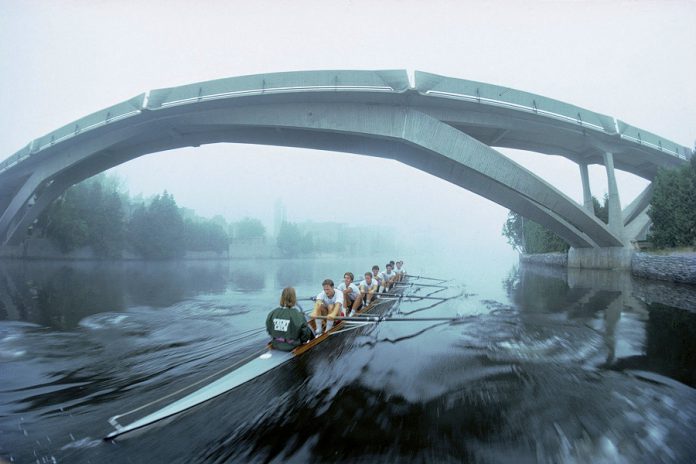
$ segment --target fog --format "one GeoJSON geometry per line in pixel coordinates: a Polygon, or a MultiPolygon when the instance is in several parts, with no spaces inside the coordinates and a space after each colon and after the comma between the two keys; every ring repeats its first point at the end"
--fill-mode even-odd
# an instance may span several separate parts
{"type": "MultiPolygon", "coordinates": [[[[3,107],[0,117],[0,158],[6,158],[33,139],[82,116],[150,89],[247,74],[314,69],[398,69],[419,70],[502,85],[551,97],[615,117],[686,146],[694,146],[696,112],[696,65],[696,3],[688,1],[542,1],[533,2],[387,1],[200,2],[170,1],[130,2],[96,1],[0,1],[0,101],[3,107]]],[[[474,258],[515,257],[500,232],[508,210],[458,187],[397,162],[377,158],[290,148],[229,144],[219,144],[148,155],[111,170],[132,195],[172,192],[179,204],[207,217],[221,215],[232,221],[247,216],[260,218],[271,231],[274,202],[282,199],[290,221],[329,221],[391,226],[419,250],[458,250],[474,258]]],[[[577,200],[582,198],[578,167],[562,158],[510,150],[500,150],[577,200]]],[[[627,205],[648,183],[630,174],[617,174],[622,205],[627,205]]],[[[599,198],[607,191],[603,166],[590,167],[592,193],[599,198]]]]}

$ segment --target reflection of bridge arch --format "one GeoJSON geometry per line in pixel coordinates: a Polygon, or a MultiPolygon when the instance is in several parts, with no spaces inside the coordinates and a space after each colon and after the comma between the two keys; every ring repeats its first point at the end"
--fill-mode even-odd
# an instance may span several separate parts
{"type": "Polygon", "coordinates": [[[410,87],[406,71],[325,71],[270,74],[226,79],[152,91],[86,117],[32,142],[0,165],[0,243],[17,244],[37,215],[69,186],[99,172],[145,154],[187,146],[224,142],[248,143],[313,148],[391,158],[437,176],[494,201],[546,226],[577,248],[622,246],[624,239],[624,222],[629,235],[644,228],[649,189],[621,216],[612,165],[651,180],[660,166],[680,166],[691,154],[689,150],[614,119],[544,97],[490,85],[416,72],[414,87],[410,87]],[[582,206],[490,147],[509,147],[563,155],[580,164],[587,201],[587,163],[607,164],[612,212],[608,227],[582,206]]]}

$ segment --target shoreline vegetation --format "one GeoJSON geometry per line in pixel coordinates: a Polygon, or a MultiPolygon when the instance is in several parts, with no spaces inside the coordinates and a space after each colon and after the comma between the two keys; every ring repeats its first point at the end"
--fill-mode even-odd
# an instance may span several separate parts
{"type": "MultiPolygon", "coordinates": [[[[638,277],[691,284],[696,284],[696,155],[686,166],[676,169],[660,169],[653,183],[653,192],[650,206],[647,213],[651,220],[652,224],[644,240],[634,243],[636,249],[631,260],[631,272],[638,277]]],[[[501,232],[511,246],[520,253],[520,261],[559,266],[568,266],[567,254],[570,247],[564,240],[542,226],[514,212],[510,212],[501,232]]],[[[592,198],[595,216],[604,222],[608,223],[608,199],[606,195],[602,204],[596,197],[592,198]]]]}
{"type": "Polygon", "coordinates": [[[217,260],[275,258],[319,257],[335,255],[359,243],[373,243],[377,252],[377,244],[385,242],[386,231],[367,227],[351,226],[339,223],[296,223],[284,221],[274,225],[275,233],[270,237],[260,219],[246,217],[232,222],[219,215],[209,219],[198,216],[194,210],[178,206],[173,195],[166,191],[146,199],[141,196],[132,197],[121,187],[119,178],[102,173],[69,188],[41,213],[29,230],[28,236],[21,245],[0,247],[0,259],[63,260],[99,260],[110,261],[202,259],[217,260]]]}

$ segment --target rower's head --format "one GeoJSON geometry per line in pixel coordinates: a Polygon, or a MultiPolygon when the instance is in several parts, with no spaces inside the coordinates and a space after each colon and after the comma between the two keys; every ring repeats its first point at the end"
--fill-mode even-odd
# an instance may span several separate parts
{"type": "Polygon", "coordinates": [[[392,262],[388,263],[385,265],[386,269],[387,273],[389,273],[393,270],[393,266],[392,262]]]}
{"type": "Polygon", "coordinates": [[[403,262],[404,261],[400,260],[396,262],[396,268],[399,269],[402,267],[403,263],[403,262]]]}
{"type": "Polygon", "coordinates": [[[324,292],[325,292],[327,296],[332,297],[335,291],[334,290],[334,282],[330,279],[325,279],[322,284],[324,292]]]}
{"type": "Polygon", "coordinates": [[[281,294],[280,301],[279,305],[282,307],[286,307],[291,308],[295,306],[297,302],[295,289],[292,287],[287,287],[283,289],[281,294]]]}
{"type": "Polygon", "coordinates": [[[395,264],[395,263],[392,259],[389,263],[392,267],[393,268],[395,264]]]}
{"type": "Polygon", "coordinates": [[[369,284],[371,284],[372,279],[373,275],[371,272],[366,272],[364,275],[366,283],[369,284]]]}
{"type": "Polygon", "coordinates": [[[372,268],[372,272],[374,276],[377,276],[379,272],[379,266],[375,265],[372,268]]]}
{"type": "Polygon", "coordinates": [[[351,272],[346,272],[344,275],[344,281],[346,285],[346,286],[353,282],[354,280],[354,274],[351,272]]]}

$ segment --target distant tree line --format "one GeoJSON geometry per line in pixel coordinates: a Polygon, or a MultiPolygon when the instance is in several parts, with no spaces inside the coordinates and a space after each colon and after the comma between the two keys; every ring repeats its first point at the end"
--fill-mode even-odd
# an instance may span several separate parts
{"type": "Polygon", "coordinates": [[[303,234],[297,224],[284,221],[280,227],[277,238],[277,245],[284,257],[294,257],[309,254],[316,251],[312,234],[308,232],[303,234]]]}
{"type": "Polygon", "coordinates": [[[126,194],[120,192],[117,179],[100,174],[68,189],[42,213],[35,224],[33,234],[50,239],[65,253],[88,245],[99,258],[121,258],[125,250],[146,259],[166,259],[182,257],[186,251],[210,251],[221,253],[227,250],[229,240],[224,219],[218,217],[210,220],[197,217],[188,210],[178,207],[173,196],[165,191],[149,200],[132,199],[126,194]]]}
{"type": "Polygon", "coordinates": [[[648,240],[652,242],[654,246],[662,248],[667,247],[696,246],[696,156],[692,156],[688,165],[678,169],[660,169],[653,183],[653,194],[648,214],[652,221],[652,226],[648,235],[648,240]]]}
{"type": "MultiPolygon", "coordinates": [[[[513,248],[521,252],[533,254],[537,253],[560,252],[566,252],[569,248],[569,244],[559,236],[534,221],[525,218],[517,213],[510,211],[507,219],[503,227],[502,234],[513,248]]],[[[597,198],[592,197],[594,213],[596,217],[606,223],[608,223],[608,196],[605,195],[602,205],[597,198]]]]}
{"type": "MultiPolygon", "coordinates": [[[[209,220],[199,217],[192,210],[178,206],[173,195],[165,191],[147,200],[140,197],[133,198],[121,191],[117,178],[100,174],[71,187],[42,212],[32,229],[32,235],[51,239],[65,254],[82,247],[90,247],[98,258],[117,259],[129,254],[148,259],[167,259],[183,257],[187,251],[224,253],[231,244],[250,246],[266,243],[266,229],[259,219],[246,217],[238,221],[229,223],[219,215],[209,220]]],[[[315,234],[292,222],[283,222],[276,238],[276,244],[281,254],[286,257],[306,256],[316,253],[333,253],[345,251],[350,245],[351,231],[339,224],[332,224],[331,232],[315,234]]]]}

